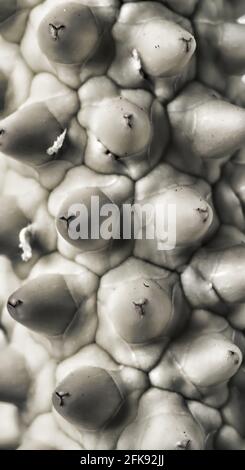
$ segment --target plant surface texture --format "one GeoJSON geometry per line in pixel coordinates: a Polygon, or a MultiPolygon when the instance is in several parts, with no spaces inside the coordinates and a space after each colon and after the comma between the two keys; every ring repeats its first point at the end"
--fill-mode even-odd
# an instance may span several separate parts
{"type": "Polygon", "coordinates": [[[148,1],[90,0],[0,0],[0,449],[55,450],[245,450],[245,179],[245,0],[170,0],[148,1]],[[148,230],[156,224],[145,216],[139,237],[136,233],[137,217],[147,207],[158,214],[158,223],[167,212],[173,224],[169,232],[157,232],[149,238],[148,230]],[[74,228],[80,206],[86,209],[79,217],[83,237],[74,228]],[[107,210],[109,206],[115,208],[112,221],[107,210]],[[93,223],[96,210],[100,211],[99,221],[93,223]]]}

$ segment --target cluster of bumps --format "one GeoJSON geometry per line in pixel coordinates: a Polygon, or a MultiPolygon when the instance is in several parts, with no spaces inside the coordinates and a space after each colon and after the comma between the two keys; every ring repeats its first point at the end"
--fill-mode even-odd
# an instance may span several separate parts
{"type": "Polygon", "coordinates": [[[0,0],[0,289],[0,449],[180,449],[245,449],[245,368],[243,364],[245,349],[245,108],[245,6],[243,0],[176,0],[121,2],[113,0],[0,0]],[[68,210],[72,203],[91,205],[91,196],[99,196],[100,203],[162,205],[175,204],[177,227],[176,248],[166,251],[157,249],[158,240],[109,239],[70,239],[68,210]]]}

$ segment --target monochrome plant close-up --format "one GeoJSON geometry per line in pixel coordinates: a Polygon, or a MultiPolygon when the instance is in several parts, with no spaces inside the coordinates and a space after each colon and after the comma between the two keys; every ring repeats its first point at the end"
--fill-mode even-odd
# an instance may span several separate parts
{"type": "Polygon", "coordinates": [[[245,450],[245,21],[245,0],[0,0],[0,450],[49,450],[110,451],[245,450]]]}

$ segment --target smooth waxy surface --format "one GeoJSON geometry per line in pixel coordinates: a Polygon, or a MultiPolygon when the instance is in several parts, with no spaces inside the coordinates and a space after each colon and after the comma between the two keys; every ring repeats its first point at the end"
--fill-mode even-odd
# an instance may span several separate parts
{"type": "Polygon", "coordinates": [[[225,69],[232,74],[236,75],[244,73],[245,69],[245,56],[244,49],[243,45],[245,40],[245,24],[239,24],[235,23],[225,23],[217,28],[218,34],[218,52],[220,55],[221,60],[225,69]]]}
{"type": "Polygon", "coordinates": [[[71,322],[76,312],[77,308],[63,276],[62,275],[46,274],[29,281],[22,286],[9,297],[7,305],[9,313],[15,320],[34,331],[50,336],[55,336],[63,334],[71,322]]]}
{"type": "Polygon", "coordinates": [[[202,106],[196,111],[196,123],[194,144],[193,146],[195,153],[207,158],[214,157],[218,157],[224,155],[229,152],[235,151],[245,140],[245,114],[243,109],[221,101],[217,103],[214,101],[202,106]]]}
{"type": "Polygon", "coordinates": [[[144,394],[140,401],[139,405],[137,418],[128,426],[120,438],[118,448],[122,449],[173,450],[195,450],[204,448],[204,432],[189,412],[184,401],[179,395],[167,391],[163,391],[153,387],[144,394]]]}
{"type": "Polygon", "coordinates": [[[202,283],[206,282],[206,292],[205,301],[211,305],[212,305],[212,293],[222,302],[235,303],[239,303],[244,301],[244,269],[245,255],[243,246],[235,246],[222,251],[204,251],[194,257],[189,267],[186,268],[186,271],[183,275],[183,281],[189,291],[188,295],[192,295],[192,283],[198,282],[199,276],[202,283]],[[192,279],[191,284],[188,285],[188,275],[190,275],[192,279]]]}
{"type": "Polygon", "coordinates": [[[140,449],[157,450],[162,450],[166,449],[171,450],[197,450],[201,444],[201,434],[200,429],[196,435],[197,430],[190,416],[185,416],[185,419],[180,419],[179,415],[174,416],[170,413],[169,415],[164,415],[147,420],[147,424],[144,427],[144,434],[140,444],[140,449]],[[159,429],[161,429],[161,433],[159,433],[159,429]],[[172,432],[169,432],[170,428],[172,432]]]}
{"type": "Polygon", "coordinates": [[[100,234],[100,225],[106,217],[99,216],[99,226],[97,216],[93,222],[92,217],[95,213],[95,205],[98,206],[99,211],[104,204],[111,204],[112,202],[102,191],[97,188],[85,188],[72,191],[62,204],[56,219],[56,223],[57,229],[61,236],[69,243],[79,249],[84,250],[91,251],[103,249],[110,241],[103,239],[100,234]],[[83,227],[87,228],[87,233],[83,232],[83,227]],[[94,236],[92,231],[95,230],[98,235],[94,236]],[[76,205],[80,205],[76,211],[76,205]]]}
{"type": "Polygon", "coordinates": [[[171,76],[176,74],[189,62],[190,58],[194,52],[196,46],[194,37],[187,31],[177,24],[159,19],[145,24],[140,27],[135,37],[134,44],[138,52],[142,62],[142,67],[145,72],[155,77],[162,76],[171,76]]]}
{"type": "Polygon", "coordinates": [[[47,150],[52,147],[57,138],[61,135],[64,130],[54,116],[50,112],[45,104],[37,103],[25,107],[19,110],[0,122],[0,151],[20,160],[33,165],[40,165],[54,158],[48,155],[47,150]]]}
{"type": "Polygon", "coordinates": [[[1,0],[0,7],[0,24],[7,20],[9,17],[16,13],[17,9],[17,0],[1,0]]]}
{"type": "Polygon", "coordinates": [[[88,126],[100,142],[113,154],[120,157],[126,157],[143,151],[151,141],[151,122],[146,112],[141,108],[123,98],[116,98],[103,102],[100,106],[96,106],[94,110],[92,111],[88,126]]]}
{"type": "Polygon", "coordinates": [[[245,297],[244,290],[244,279],[245,259],[245,255],[244,248],[238,246],[224,252],[221,257],[219,253],[219,260],[218,264],[214,270],[212,275],[214,284],[223,299],[228,302],[244,301],[245,297]]]}
{"type": "Polygon", "coordinates": [[[129,285],[127,282],[120,284],[114,288],[110,296],[110,301],[108,307],[108,315],[113,323],[119,335],[126,341],[130,343],[145,343],[163,336],[168,325],[172,314],[172,310],[171,299],[169,293],[161,288],[158,283],[150,280],[131,281],[129,285]]]}
{"type": "MultiPolygon", "coordinates": [[[[0,127],[1,178],[3,198],[0,202],[0,249],[9,259],[2,257],[1,285],[0,314],[0,399],[16,403],[16,422],[19,415],[23,448],[69,448],[68,438],[79,449],[168,449],[189,450],[218,447],[244,448],[243,401],[232,390],[235,384],[244,396],[244,367],[241,363],[244,350],[244,237],[236,233],[231,245],[226,245],[215,231],[218,223],[234,224],[240,230],[244,230],[244,196],[243,155],[234,153],[245,143],[245,124],[244,109],[233,105],[243,103],[244,79],[241,75],[244,71],[244,20],[236,22],[236,15],[245,13],[243,0],[164,0],[156,2],[119,2],[115,0],[46,0],[0,0],[0,22],[1,38],[0,113],[6,116],[21,104],[28,105],[2,121],[0,127]],[[99,210],[106,203],[132,200],[135,186],[135,200],[177,206],[177,240],[173,250],[160,251],[158,241],[166,235],[164,231],[138,247],[140,240],[123,250],[124,241],[106,240],[100,234],[93,238],[90,225],[94,210],[90,197],[99,196],[99,210]],[[26,265],[20,260],[19,230],[33,222],[33,260],[26,265]],[[68,212],[73,203],[83,204],[88,211],[88,220],[84,214],[77,220],[83,227],[88,224],[88,238],[72,238],[68,233],[76,228],[74,215],[68,212]],[[65,378],[54,392],[55,426],[48,419],[32,434],[34,422],[50,409],[55,377],[65,378]],[[209,307],[208,316],[189,311],[176,273],[158,269],[153,264],[184,272],[181,282],[193,308],[209,307]],[[224,197],[219,200],[219,222],[216,217],[216,200],[212,203],[213,188],[204,181],[217,182],[221,173],[224,197]],[[27,189],[33,178],[57,193],[38,197],[27,189]],[[104,277],[95,286],[79,262],[104,277]],[[132,253],[153,263],[123,263],[132,253]],[[18,41],[13,45],[17,62],[8,57],[8,41],[18,41]],[[46,254],[46,247],[54,255],[64,259],[52,262],[46,254]],[[42,207],[50,195],[50,218],[42,207]],[[49,72],[51,80],[34,77],[41,72],[49,72]],[[129,176],[132,180],[114,178],[115,172],[129,176]],[[165,152],[168,142],[168,116],[170,124],[170,151],[165,152]],[[7,296],[21,285],[9,298],[8,307],[12,320],[6,313],[7,296]],[[12,276],[15,272],[26,279],[23,284],[12,276]],[[83,163],[92,169],[112,176],[95,175],[83,163]],[[39,256],[42,256],[28,278],[29,270],[39,256]],[[167,161],[172,170],[159,163],[160,159],[167,161]],[[27,328],[50,338],[44,338],[32,334],[27,328]],[[163,120],[164,107],[158,100],[169,105],[163,120]],[[5,194],[16,194],[16,200],[5,198],[5,194]],[[54,216],[60,236],[56,241],[54,216]],[[236,173],[229,166],[223,167],[238,162],[236,173]],[[59,357],[66,358],[57,368],[59,357]],[[59,76],[60,84],[51,79],[59,76]],[[73,89],[71,94],[62,83],[73,89]],[[36,168],[25,167],[25,161],[36,168]],[[90,79],[94,80],[94,88],[89,85],[90,79]],[[73,284],[74,272],[79,274],[73,284]],[[11,347],[3,351],[9,341],[11,347]],[[215,319],[214,311],[221,315],[215,319]]],[[[108,218],[102,217],[95,222],[97,230],[108,218]]],[[[0,428],[0,448],[4,446],[0,428]]],[[[0,423],[6,426],[0,410],[0,423]]]]}
{"type": "Polygon", "coordinates": [[[205,387],[214,386],[223,382],[233,376],[240,366],[242,358],[240,350],[233,344],[228,341],[223,337],[218,335],[202,336],[192,341],[188,348],[188,352],[183,359],[182,365],[186,373],[191,381],[198,386],[205,387]]]}
{"type": "Polygon", "coordinates": [[[26,400],[29,388],[31,381],[24,358],[16,351],[10,347],[5,348],[0,350],[0,401],[5,401],[13,403],[20,403],[26,400]]]}
{"type": "Polygon", "coordinates": [[[244,144],[245,140],[245,112],[243,108],[234,105],[224,100],[215,92],[195,82],[186,87],[185,91],[181,94],[168,106],[170,119],[174,134],[174,138],[181,153],[186,153],[190,152],[196,157],[200,157],[204,159],[224,157],[234,152],[244,144]]]}
{"type": "Polygon", "coordinates": [[[70,374],[57,386],[53,396],[53,404],[56,410],[66,419],[73,424],[81,428],[89,430],[98,430],[107,424],[117,413],[121,407],[124,401],[122,394],[110,373],[105,370],[98,367],[83,367],[70,374]]]}
{"type": "Polygon", "coordinates": [[[94,16],[89,7],[70,2],[59,5],[49,12],[42,21],[39,27],[38,34],[39,45],[44,53],[53,62],[64,64],[79,64],[85,60],[95,47],[98,40],[98,27],[94,16]]]}
{"type": "Polygon", "coordinates": [[[213,216],[213,210],[206,200],[195,190],[187,186],[178,186],[167,191],[167,192],[162,199],[160,195],[155,202],[161,204],[161,198],[166,208],[168,204],[172,204],[176,211],[176,242],[178,246],[186,246],[199,240],[206,234],[212,222],[213,216]]]}

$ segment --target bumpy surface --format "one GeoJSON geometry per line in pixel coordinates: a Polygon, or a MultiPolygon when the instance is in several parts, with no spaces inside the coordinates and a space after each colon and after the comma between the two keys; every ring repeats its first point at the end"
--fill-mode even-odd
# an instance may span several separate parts
{"type": "Polygon", "coordinates": [[[164,450],[245,449],[245,369],[243,359],[245,352],[245,152],[245,9],[244,0],[176,0],[120,2],[113,0],[0,0],[0,335],[0,449],[149,449],[164,450]],[[118,206],[118,225],[121,219],[124,204],[167,208],[170,203],[176,206],[176,237],[174,249],[158,250],[161,236],[152,239],[114,236],[108,240],[101,236],[71,239],[68,232],[74,218],[68,212],[72,204],[85,203],[91,218],[93,211],[92,196],[98,196],[100,206],[112,202],[118,206]]]}

